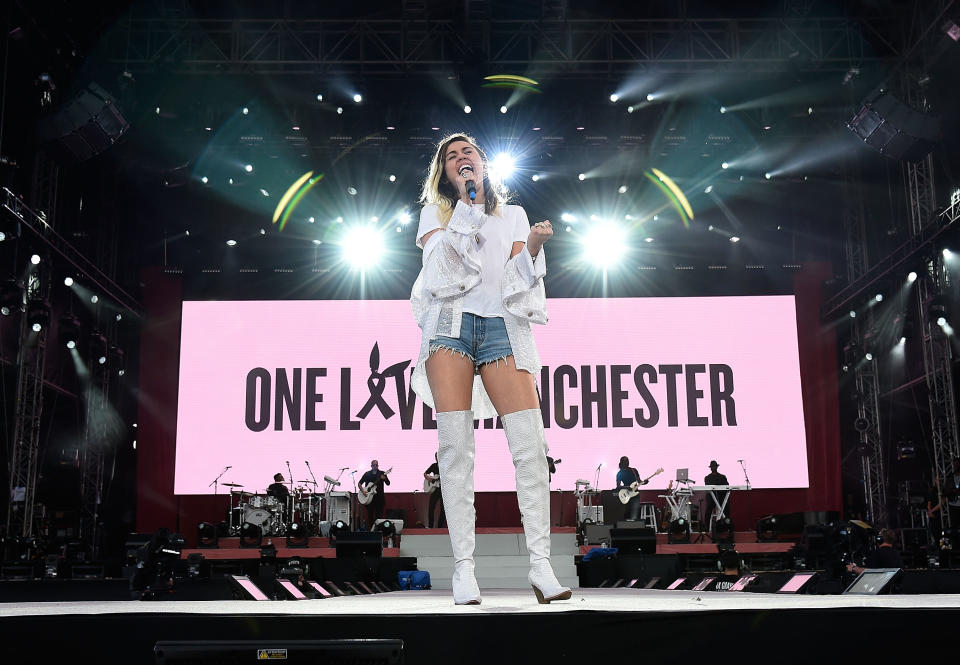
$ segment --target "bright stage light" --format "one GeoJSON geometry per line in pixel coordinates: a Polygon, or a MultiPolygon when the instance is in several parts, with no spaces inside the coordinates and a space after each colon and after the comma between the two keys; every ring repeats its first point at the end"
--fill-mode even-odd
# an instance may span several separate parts
{"type": "Polygon", "coordinates": [[[33,332],[40,332],[42,329],[42,324],[38,323],[34,323],[33,325],[32,323],[32,328],[33,332]]]}
{"type": "Polygon", "coordinates": [[[873,359],[873,354],[869,352],[865,354],[865,359],[868,361],[872,361],[873,359]]]}
{"type": "Polygon", "coordinates": [[[907,279],[908,283],[912,283],[916,281],[917,277],[917,273],[914,271],[912,271],[908,274],[907,279]]]}
{"type": "Polygon", "coordinates": [[[943,327],[946,325],[947,321],[945,317],[941,316],[939,316],[936,322],[938,326],[943,327]]]}
{"type": "Polygon", "coordinates": [[[362,95],[358,93],[353,95],[353,102],[358,103],[362,102],[362,95]]]}
{"type": "Polygon", "coordinates": [[[41,261],[41,259],[39,255],[35,254],[33,254],[30,259],[31,264],[34,265],[38,265],[41,261]]]}
{"type": "Polygon", "coordinates": [[[346,231],[342,243],[342,253],[344,260],[354,267],[363,269],[373,267],[378,263],[384,252],[384,244],[381,234],[372,226],[356,226],[346,231]]]}
{"type": "Polygon", "coordinates": [[[269,197],[269,195],[268,191],[262,188],[258,191],[265,197],[269,197]]]}
{"type": "Polygon", "coordinates": [[[647,101],[650,102],[654,101],[654,96],[652,93],[648,93],[646,96],[647,101]]]}
{"type": "Polygon", "coordinates": [[[317,101],[323,101],[323,95],[320,93],[319,92],[316,96],[317,101]]]}
{"type": "Polygon", "coordinates": [[[243,115],[248,115],[249,113],[249,108],[247,107],[243,107],[242,111],[243,115]]]}
{"type": "Polygon", "coordinates": [[[740,241],[740,237],[738,236],[732,236],[728,239],[732,243],[737,243],[740,241]]]}
{"type": "Polygon", "coordinates": [[[586,179],[586,175],[583,173],[579,173],[577,177],[578,177],[578,180],[583,181],[586,179]]]}
{"type": "Polygon", "coordinates": [[[849,313],[849,317],[852,318],[856,318],[857,315],[855,310],[850,310],[849,313]]]}
{"type": "Polygon", "coordinates": [[[572,214],[564,211],[561,215],[561,219],[563,222],[570,223],[576,221],[576,217],[572,214]]]}
{"type": "Polygon", "coordinates": [[[252,172],[253,170],[253,165],[251,164],[247,164],[244,166],[244,170],[248,173],[252,172]]]}
{"type": "Polygon", "coordinates": [[[650,237],[646,237],[645,240],[646,243],[652,243],[654,242],[654,238],[650,237]]]}
{"type": "Polygon", "coordinates": [[[883,295],[881,294],[877,294],[874,299],[875,299],[876,302],[882,302],[883,300],[883,295]]]}
{"type": "Polygon", "coordinates": [[[627,186],[623,185],[618,188],[618,193],[623,194],[625,194],[628,190],[627,186]]]}
{"type": "Polygon", "coordinates": [[[615,266],[621,259],[627,250],[626,235],[626,228],[611,222],[601,221],[592,225],[585,233],[583,237],[583,255],[586,260],[596,266],[604,269],[615,266]]]}
{"type": "Polygon", "coordinates": [[[954,256],[953,252],[949,249],[945,248],[942,251],[942,256],[946,259],[952,259],[954,256]]]}
{"type": "Polygon", "coordinates": [[[68,287],[73,286],[74,282],[73,278],[68,276],[64,280],[64,285],[68,287]]]}
{"type": "Polygon", "coordinates": [[[237,245],[237,241],[232,239],[229,239],[226,241],[226,245],[232,247],[237,245]]]}
{"type": "Polygon", "coordinates": [[[725,114],[727,112],[727,108],[725,106],[721,106],[720,109],[719,108],[721,114],[725,114]]]}
{"type": "Polygon", "coordinates": [[[209,180],[207,176],[203,176],[201,177],[201,181],[203,184],[207,184],[209,180]]]}
{"type": "Polygon", "coordinates": [[[729,168],[729,164],[728,162],[724,162],[720,165],[723,170],[727,170],[729,168]]]}
{"type": "Polygon", "coordinates": [[[397,178],[396,175],[392,174],[388,177],[389,182],[395,182],[397,178]]]}
{"type": "Polygon", "coordinates": [[[541,177],[537,174],[533,174],[530,179],[534,182],[538,182],[540,178],[541,177]]]}
{"type": "Polygon", "coordinates": [[[401,223],[405,225],[409,223],[413,219],[409,212],[403,211],[398,215],[398,219],[401,223]]]}
{"type": "Polygon", "coordinates": [[[91,303],[96,304],[98,303],[99,299],[97,295],[95,294],[93,295],[92,295],[90,299],[91,303]]]}
{"type": "Polygon", "coordinates": [[[703,193],[708,194],[712,192],[713,191],[713,187],[712,185],[708,185],[705,189],[703,193]]]}
{"type": "Polygon", "coordinates": [[[343,108],[340,106],[338,106],[335,113],[343,115],[343,108]]]}
{"type": "Polygon", "coordinates": [[[635,107],[631,105],[627,107],[627,112],[631,114],[634,113],[635,109],[635,107]]]}
{"type": "Polygon", "coordinates": [[[609,96],[609,100],[614,103],[615,103],[619,100],[619,96],[615,93],[609,96]]]}
{"type": "Polygon", "coordinates": [[[504,105],[500,107],[500,110],[501,114],[506,114],[508,110],[508,108],[504,105]]]}
{"type": "Polygon", "coordinates": [[[315,217],[312,216],[308,218],[308,222],[312,224],[313,223],[315,223],[315,217]]]}
{"type": "Polygon", "coordinates": [[[313,241],[312,239],[312,244],[318,246],[322,244],[322,241],[318,239],[314,239],[313,241]]]}
{"type": "Polygon", "coordinates": [[[904,336],[902,336],[899,341],[899,344],[902,345],[906,343],[906,337],[904,336]]]}
{"type": "Polygon", "coordinates": [[[506,153],[499,153],[490,164],[491,177],[496,180],[505,181],[510,178],[514,171],[515,166],[513,157],[506,153]]]}
{"type": "Polygon", "coordinates": [[[764,176],[766,178],[764,179],[770,180],[772,177],[772,173],[768,172],[766,172],[764,176]]]}
{"type": "Polygon", "coordinates": [[[466,114],[470,114],[472,110],[472,109],[469,105],[465,105],[463,108],[464,113],[466,114]]]}

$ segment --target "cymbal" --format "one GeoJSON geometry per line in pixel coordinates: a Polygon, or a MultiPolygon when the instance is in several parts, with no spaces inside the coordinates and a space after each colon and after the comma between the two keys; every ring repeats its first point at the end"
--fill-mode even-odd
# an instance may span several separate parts
{"type": "Polygon", "coordinates": [[[226,483],[221,483],[222,486],[229,487],[242,487],[245,485],[236,483],[224,482],[226,483]]]}
{"type": "Polygon", "coordinates": [[[309,480],[298,480],[300,481],[295,481],[296,483],[301,484],[312,484],[316,485],[317,484],[315,481],[309,480]]]}

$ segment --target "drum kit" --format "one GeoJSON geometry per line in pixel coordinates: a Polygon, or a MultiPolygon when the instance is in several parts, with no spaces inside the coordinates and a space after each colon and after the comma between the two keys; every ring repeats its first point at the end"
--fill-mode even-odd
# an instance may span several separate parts
{"type": "Polygon", "coordinates": [[[256,525],[264,536],[285,536],[291,524],[295,523],[308,534],[319,534],[322,517],[321,507],[324,494],[316,490],[316,482],[311,480],[296,481],[294,488],[285,499],[259,492],[253,493],[243,490],[243,485],[236,483],[222,483],[222,486],[230,488],[230,505],[228,527],[230,535],[239,535],[244,524],[256,525]]]}

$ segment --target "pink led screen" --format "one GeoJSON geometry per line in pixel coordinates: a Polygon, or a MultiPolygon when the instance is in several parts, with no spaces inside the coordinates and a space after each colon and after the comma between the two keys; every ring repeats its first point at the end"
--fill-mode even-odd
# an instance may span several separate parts
{"type": "MultiPolygon", "coordinates": [[[[619,457],[626,454],[644,477],[664,467],[648,488],[664,488],[679,468],[687,468],[698,485],[709,472],[709,461],[716,460],[731,484],[745,483],[741,459],[754,488],[796,488],[809,486],[797,343],[794,296],[747,297],[552,299],[548,302],[549,324],[534,329],[544,368],[539,381],[551,456],[560,460],[551,487],[572,490],[577,479],[598,480],[600,489],[613,488],[619,457]]],[[[227,466],[231,467],[219,480],[262,492],[278,471],[299,481],[311,479],[306,461],[321,484],[325,475],[341,479],[340,489],[351,489],[373,459],[392,471],[390,491],[422,490],[424,470],[432,463],[438,440],[433,415],[408,387],[421,338],[407,301],[188,301],[183,303],[175,481],[176,494],[213,494],[212,480],[227,466]]],[[[475,486],[479,492],[514,489],[513,467],[502,430],[491,420],[478,422],[475,486]]]]}

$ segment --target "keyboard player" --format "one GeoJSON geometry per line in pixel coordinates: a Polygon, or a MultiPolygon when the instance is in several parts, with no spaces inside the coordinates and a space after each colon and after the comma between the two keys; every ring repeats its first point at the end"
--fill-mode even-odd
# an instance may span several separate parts
{"type": "MultiPolygon", "coordinates": [[[[704,485],[729,485],[728,479],[725,475],[718,472],[719,465],[716,460],[712,460],[709,465],[711,472],[704,479],[704,485]]],[[[702,522],[705,527],[710,524],[710,519],[716,510],[716,506],[715,502],[711,500],[708,504],[707,510],[702,522]]],[[[717,501],[722,505],[727,505],[726,514],[730,515],[729,503],[725,503],[729,494],[729,491],[721,493],[717,493],[717,501]]]]}

